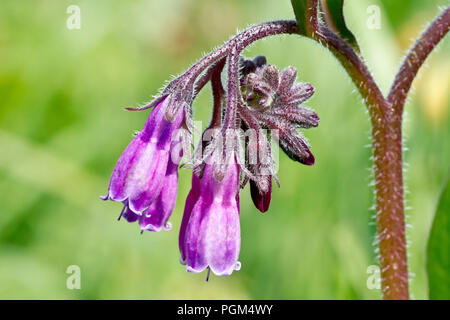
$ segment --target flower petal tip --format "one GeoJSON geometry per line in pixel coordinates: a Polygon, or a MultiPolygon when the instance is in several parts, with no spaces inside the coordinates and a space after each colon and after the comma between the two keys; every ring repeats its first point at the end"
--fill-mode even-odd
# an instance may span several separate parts
{"type": "Polygon", "coordinates": [[[309,157],[305,158],[303,163],[306,165],[311,166],[315,164],[315,158],[312,153],[308,150],[309,157]]]}

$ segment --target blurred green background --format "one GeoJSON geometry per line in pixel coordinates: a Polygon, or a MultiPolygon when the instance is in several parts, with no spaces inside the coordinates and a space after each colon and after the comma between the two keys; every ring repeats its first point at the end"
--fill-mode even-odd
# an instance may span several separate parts
{"type": "MultiPolygon", "coordinates": [[[[178,199],[172,220],[173,231],[139,235],[138,225],[116,220],[121,209],[121,204],[100,201],[99,196],[106,193],[109,177],[116,161],[136,130],[140,130],[149,112],[125,112],[122,107],[136,106],[150,99],[171,75],[179,74],[207,52],[250,24],[293,17],[290,1],[187,0],[97,1],[25,1],[1,0],[0,5],[0,298],[47,299],[162,299],[233,298],[282,299],[379,299],[381,291],[367,288],[368,267],[377,263],[374,241],[373,196],[368,115],[350,80],[338,63],[326,50],[311,41],[294,36],[280,36],[261,41],[245,52],[248,57],[265,54],[269,62],[282,68],[291,65],[299,69],[299,80],[312,83],[317,91],[307,105],[315,109],[321,118],[320,128],[305,131],[317,160],[313,167],[298,165],[281,154],[279,177],[282,188],[274,190],[271,209],[267,214],[259,214],[251,202],[248,189],[242,192],[241,203],[242,247],[240,257],[242,269],[225,278],[213,277],[205,283],[206,274],[188,274],[179,263],[178,232],[185,198],[190,187],[190,171],[181,169],[178,199]],[[66,289],[66,269],[70,264],[81,267],[81,290],[66,289]],[[67,7],[73,3],[81,7],[81,30],[66,29],[67,7]]],[[[406,137],[408,231],[412,297],[418,299],[428,298],[425,268],[425,247],[440,189],[449,168],[450,151],[449,48],[448,38],[431,57],[415,82],[415,89],[409,100],[404,128],[406,137]]],[[[369,66],[384,92],[388,89],[403,55],[422,29],[448,1],[403,0],[399,1],[354,0],[346,2],[345,13],[350,27],[357,36],[369,66]],[[368,5],[379,5],[381,9],[381,30],[372,30],[366,26],[368,5]]],[[[211,105],[209,88],[195,101],[195,119],[207,121],[211,105]]]]}

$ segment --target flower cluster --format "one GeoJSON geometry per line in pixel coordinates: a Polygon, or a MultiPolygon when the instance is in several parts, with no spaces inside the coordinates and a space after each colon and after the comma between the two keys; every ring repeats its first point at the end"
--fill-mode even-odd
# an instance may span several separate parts
{"type": "Polygon", "coordinates": [[[288,22],[252,32],[243,32],[215,51],[206,56],[184,73],[169,83],[159,96],[148,105],[133,110],[142,110],[153,108],[143,128],[132,140],[118,160],[112,174],[107,195],[103,198],[124,203],[120,216],[130,222],[138,221],[141,230],[158,231],[172,227],[168,221],[174,208],[177,195],[179,165],[182,157],[189,163],[183,166],[193,168],[191,189],[187,197],[179,235],[179,245],[181,260],[189,272],[200,272],[207,269],[218,275],[228,275],[241,268],[238,260],[240,248],[239,192],[249,182],[251,196],[256,207],[262,212],[268,211],[271,199],[272,180],[278,183],[272,145],[275,141],[291,159],[307,165],[314,164],[314,158],[305,139],[296,129],[318,126],[319,119],[315,112],[300,105],[313,95],[313,87],[306,83],[296,83],[297,73],[292,66],[280,71],[275,66],[266,64],[266,59],[261,55],[250,61],[242,57],[241,50],[251,42],[267,35],[291,31],[292,26],[288,22]],[[193,155],[191,156],[192,104],[197,94],[207,83],[211,83],[213,99],[212,119],[193,155]],[[223,87],[221,74],[227,65],[227,86],[223,87]]]}

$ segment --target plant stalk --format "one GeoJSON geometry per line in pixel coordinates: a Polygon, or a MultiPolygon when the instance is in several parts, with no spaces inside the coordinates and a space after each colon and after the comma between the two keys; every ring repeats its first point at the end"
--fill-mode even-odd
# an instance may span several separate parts
{"type": "MultiPolygon", "coordinates": [[[[375,185],[375,198],[377,234],[383,298],[391,300],[402,300],[409,299],[407,258],[405,228],[402,145],[402,113],[407,94],[420,67],[427,57],[449,30],[450,20],[450,11],[448,7],[427,29],[417,41],[405,59],[395,79],[390,93],[387,100],[382,94],[361,57],[346,42],[316,19],[309,19],[309,25],[311,37],[329,48],[343,66],[355,84],[363,98],[369,111],[372,127],[372,139],[375,185]]],[[[317,1],[311,0],[312,5],[317,9],[317,1]]]]}
{"type": "Polygon", "coordinates": [[[409,51],[402,64],[399,71],[396,76],[387,99],[392,104],[397,113],[402,113],[406,98],[412,84],[412,83],[416,76],[418,71],[430,53],[447,33],[450,27],[450,7],[447,7],[429,26],[412,47],[409,51]]]}
{"type": "MultiPolygon", "coordinates": [[[[375,181],[375,201],[377,236],[379,252],[379,258],[383,298],[387,300],[409,300],[407,256],[407,249],[405,231],[404,200],[402,144],[402,116],[392,114],[380,121],[372,121],[372,134],[373,166],[375,181]]],[[[383,110],[386,105],[384,101],[379,107],[383,110]]],[[[386,113],[392,110],[388,109],[386,113]]]]}
{"type": "Polygon", "coordinates": [[[354,51],[352,47],[330,30],[324,27],[320,27],[316,35],[318,41],[327,46],[338,59],[351,77],[359,91],[369,111],[372,127],[372,146],[375,183],[375,199],[377,234],[383,298],[389,300],[404,300],[409,299],[407,260],[404,209],[403,165],[402,154],[402,116],[395,114],[391,104],[386,101],[362,59],[354,51]]]}

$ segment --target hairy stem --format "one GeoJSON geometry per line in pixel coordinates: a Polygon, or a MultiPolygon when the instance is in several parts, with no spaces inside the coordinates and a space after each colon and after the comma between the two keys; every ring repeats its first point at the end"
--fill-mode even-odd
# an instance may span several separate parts
{"type": "MultiPolygon", "coordinates": [[[[387,299],[409,299],[407,257],[404,214],[403,161],[402,156],[402,113],[405,100],[411,85],[419,69],[429,54],[449,30],[450,20],[450,11],[448,7],[430,26],[417,41],[405,59],[395,80],[387,100],[382,94],[363,61],[353,48],[349,45],[335,33],[320,23],[316,16],[310,17],[308,27],[310,36],[324,45],[332,52],[341,63],[356,85],[368,108],[372,125],[372,139],[375,182],[377,235],[380,254],[380,262],[383,297],[387,299]]],[[[318,0],[310,0],[309,12],[316,12],[318,0]]]]}
{"type": "Polygon", "coordinates": [[[372,127],[372,139],[375,185],[375,193],[376,221],[379,252],[379,259],[382,283],[382,290],[384,299],[395,300],[402,300],[409,299],[407,257],[405,230],[403,174],[402,145],[402,122],[401,117],[393,116],[386,120],[375,123],[372,127]]]}
{"type": "Polygon", "coordinates": [[[233,47],[228,56],[227,62],[228,66],[228,73],[227,96],[227,103],[224,122],[223,127],[224,130],[232,129],[236,129],[236,116],[238,103],[240,95],[239,78],[239,53],[236,47],[233,47]]]}
{"type": "Polygon", "coordinates": [[[386,118],[386,114],[390,113],[390,106],[386,103],[382,93],[376,83],[364,62],[352,47],[331,30],[325,27],[320,27],[315,33],[315,39],[330,50],[340,62],[351,78],[364,100],[369,112],[371,118],[372,124],[381,121],[380,119],[386,118]]]}
{"type": "MultiPolygon", "coordinates": [[[[298,32],[298,24],[292,20],[279,20],[263,23],[251,27],[236,35],[224,44],[201,59],[180,76],[170,82],[158,97],[148,104],[140,107],[129,107],[125,110],[134,111],[142,111],[153,107],[168,95],[177,91],[193,92],[190,97],[182,97],[178,100],[186,101],[189,104],[191,104],[197,93],[207,82],[210,75],[207,71],[195,84],[198,77],[210,66],[222,59],[227,57],[232,49],[236,48],[239,53],[246,47],[256,41],[269,36],[280,34],[293,34],[298,32]]],[[[166,115],[166,119],[172,119],[176,113],[177,109],[177,103],[169,106],[166,115]]]]}
{"type": "Polygon", "coordinates": [[[214,65],[213,71],[211,75],[211,83],[213,99],[213,110],[210,127],[215,128],[220,127],[222,123],[222,114],[225,107],[226,102],[226,98],[225,91],[222,84],[221,77],[221,73],[224,67],[226,60],[222,59],[214,65]]]}
{"type": "Polygon", "coordinates": [[[402,113],[405,101],[413,81],[416,76],[419,69],[430,53],[447,33],[450,27],[450,7],[447,7],[442,13],[426,30],[415,43],[405,58],[395,79],[388,96],[387,100],[392,103],[396,113],[402,113]]]}
{"type": "Polygon", "coordinates": [[[307,8],[306,17],[305,17],[307,21],[306,30],[306,34],[308,37],[315,38],[316,36],[316,32],[317,32],[319,28],[318,11],[318,0],[307,0],[307,8]]]}
{"type": "MultiPolygon", "coordinates": [[[[383,295],[384,299],[409,299],[407,259],[404,214],[403,166],[402,153],[402,118],[394,113],[391,103],[385,99],[361,57],[356,53],[352,47],[335,33],[320,23],[317,18],[310,17],[309,22],[310,36],[329,49],[341,63],[358,89],[365,102],[369,112],[372,126],[372,142],[375,184],[375,198],[377,233],[383,295]]],[[[318,0],[309,0],[314,9],[308,12],[317,10],[318,0]]]]}
{"type": "Polygon", "coordinates": [[[199,77],[195,83],[194,88],[194,93],[193,100],[195,99],[198,94],[208,82],[213,82],[212,78],[217,78],[217,73],[220,75],[223,69],[226,60],[227,59],[223,58],[222,59],[210,66],[201,77],[199,77]]]}
{"type": "Polygon", "coordinates": [[[377,229],[380,254],[380,261],[383,293],[384,299],[409,299],[408,283],[406,241],[405,236],[403,185],[402,134],[402,115],[405,101],[412,83],[420,67],[430,53],[449,30],[450,20],[450,10],[448,7],[427,29],[417,41],[405,59],[394,81],[387,99],[387,104],[392,106],[393,113],[389,118],[387,123],[380,122],[373,125],[374,170],[375,174],[376,188],[377,229]]]}
{"type": "Polygon", "coordinates": [[[207,67],[213,63],[228,55],[233,48],[236,48],[238,52],[240,52],[252,43],[268,36],[280,34],[292,34],[298,32],[298,26],[296,21],[288,20],[280,20],[276,21],[266,22],[251,27],[236,35],[223,45],[202,58],[202,59],[192,66],[183,76],[191,77],[194,79],[207,67]]]}

